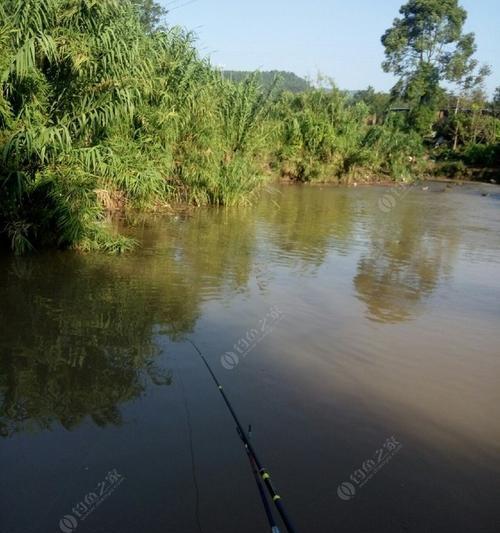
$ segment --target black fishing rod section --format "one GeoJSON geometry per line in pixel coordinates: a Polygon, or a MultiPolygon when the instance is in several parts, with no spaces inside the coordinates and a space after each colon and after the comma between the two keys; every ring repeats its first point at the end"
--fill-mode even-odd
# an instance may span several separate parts
{"type": "Polygon", "coordinates": [[[269,472],[265,469],[260,461],[254,448],[250,441],[250,434],[245,431],[236,414],[228,397],[207,360],[199,348],[189,337],[187,341],[191,344],[202,360],[209,372],[221,395],[236,425],[238,434],[242,441],[251,464],[256,480],[270,526],[272,533],[279,533],[279,530],[274,521],[271,510],[264,491],[263,486],[267,489],[268,494],[284,524],[288,533],[297,533],[297,531],[291,522],[285,509],[280,496],[274,486],[269,472]]]}
{"type": "MultiPolygon", "coordinates": [[[[245,446],[246,453],[249,460],[250,464],[258,489],[259,493],[266,515],[269,525],[271,529],[271,533],[280,533],[280,531],[276,524],[272,510],[266,495],[265,489],[256,464],[247,447],[245,446]]],[[[238,433],[243,442],[243,437],[240,432],[238,428],[237,429],[238,433]]],[[[249,427],[248,433],[248,437],[250,437],[251,431],[251,427],[249,427]]]]}

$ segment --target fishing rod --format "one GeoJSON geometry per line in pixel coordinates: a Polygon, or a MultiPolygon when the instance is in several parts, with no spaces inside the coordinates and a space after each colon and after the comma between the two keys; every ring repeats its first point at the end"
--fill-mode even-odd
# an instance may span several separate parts
{"type": "Polygon", "coordinates": [[[272,482],[270,474],[262,465],[250,441],[251,431],[251,425],[247,433],[243,428],[221,384],[217,378],[206,358],[198,347],[189,337],[187,341],[191,344],[202,360],[209,372],[221,395],[236,425],[238,434],[243,443],[250,462],[263,504],[271,529],[271,533],[279,533],[279,529],[276,525],[271,508],[267,499],[265,489],[267,489],[268,494],[284,524],[288,533],[296,533],[297,530],[293,527],[279,495],[272,482]]]}
{"type": "MultiPolygon", "coordinates": [[[[258,488],[259,493],[266,515],[269,524],[271,529],[271,533],[280,533],[280,531],[276,524],[273,513],[267,498],[266,495],[265,489],[258,471],[258,468],[249,451],[245,445],[245,450],[250,463],[251,468],[258,488]]],[[[249,438],[252,430],[250,425],[247,434],[249,438]]],[[[237,427],[238,435],[242,438],[239,428],[237,427]]]]}

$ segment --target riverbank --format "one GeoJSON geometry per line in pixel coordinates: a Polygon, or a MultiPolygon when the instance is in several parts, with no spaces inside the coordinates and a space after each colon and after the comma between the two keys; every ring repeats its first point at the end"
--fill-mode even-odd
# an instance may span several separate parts
{"type": "MultiPolygon", "coordinates": [[[[75,1],[72,9],[65,9],[65,2],[34,2],[30,10],[19,10],[17,0],[7,0],[0,8],[0,77],[2,81],[0,97],[0,242],[17,255],[50,248],[119,253],[130,249],[134,243],[114,231],[108,219],[114,213],[155,211],[173,204],[228,206],[251,204],[263,183],[276,177],[296,182],[377,183],[388,180],[406,183],[429,172],[429,157],[424,135],[392,113],[381,123],[372,120],[371,108],[325,80],[315,88],[297,94],[281,91],[278,78],[271,86],[262,87],[256,74],[236,84],[197,53],[191,34],[178,28],[147,31],[130,1],[93,2],[91,7],[75,1]]],[[[476,158],[495,158],[496,150],[477,146],[467,156],[476,158]]]]}
{"type": "MultiPolygon", "coordinates": [[[[72,249],[85,253],[91,252],[120,253],[129,252],[138,245],[136,240],[128,236],[127,226],[135,226],[139,221],[152,215],[170,215],[174,218],[187,213],[192,213],[201,207],[210,203],[197,203],[175,199],[169,201],[160,200],[141,206],[130,204],[122,193],[115,191],[99,190],[95,192],[100,213],[96,234],[90,239],[86,238],[73,243],[72,249]]],[[[450,185],[473,185],[479,182],[496,183],[494,179],[479,180],[462,178],[452,178],[445,176],[437,176],[430,173],[403,180],[395,180],[384,174],[378,174],[362,169],[342,177],[336,176],[326,180],[317,180],[303,182],[284,177],[269,171],[257,181],[258,185],[243,199],[245,204],[257,208],[259,201],[259,196],[268,188],[276,185],[316,187],[334,186],[339,187],[373,187],[380,186],[388,188],[398,188],[411,187],[418,182],[441,182],[450,185]]],[[[48,246],[39,248],[31,247],[27,251],[35,252],[48,246]]]]}

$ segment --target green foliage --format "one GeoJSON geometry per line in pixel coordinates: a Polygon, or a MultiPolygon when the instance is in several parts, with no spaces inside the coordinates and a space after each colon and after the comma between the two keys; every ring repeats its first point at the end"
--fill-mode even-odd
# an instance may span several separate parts
{"type": "Polygon", "coordinates": [[[500,86],[495,89],[495,91],[493,99],[493,108],[494,112],[497,117],[500,117],[500,86]]]}
{"type": "Polygon", "coordinates": [[[383,69],[396,75],[400,79],[393,90],[393,95],[404,99],[410,106],[408,125],[423,135],[429,134],[436,118],[436,114],[442,102],[443,92],[439,84],[444,80],[459,84],[468,84],[478,64],[471,58],[475,51],[475,34],[463,34],[463,28],[468,14],[459,4],[458,0],[410,0],[400,8],[401,17],[395,19],[391,28],[386,31],[382,38],[386,59],[383,64],[383,69]]]}
{"type": "Polygon", "coordinates": [[[154,0],[131,0],[134,5],[137,6],[141,22],[146,30],[150,32],[154,31],[158,26],[163,16],[166,16],[167,10],[154,0]]]}
{"type": "Polygon", "coordinates": [[[233,204],[245,200],[259,182],[258,151],[265,136],[262,125],[269,108],[270,90],[262,91],[255,76],[238,86],[226,80],[205,61],[200,60],[194,48],[192,36],[176,28],[167,31],[153,30],[161,13],[155,2],[120,0],[7,0],[1,5],[0,32],[0,152],[2,158],[0,177],[0,236],[19,253],[43,246],[68,246],[89,250],[124,251],[130,243],[105,231],[109,224],[102,224],[108,213],[128,207],[146,209],[175,199],[197,203],[233,204]]]}
{"type": "Polygon", "coordinates": [[[451,161],[443,163],[439,167],[439,174],[451,178],[463,178],[466,174],[467,168],[464,162],[460,160],[456,161],[451,161]]]}
{"type": "Polygon", "coordinates": [[[479,95],[475,98],[467,98],[463,97],[460,101],[459,110],[457,103],[455,108],[440,124],[438,130],[440,136],[447,140],[449,144],[457,154],[470,144],[475,144],[494,145],[500,142],[500,120],[491,114],[490,110],[485,106],[487,105],[483,96],[479,95]]]}
{"type": "Polygon", "coordinates": [[[276,164],[282,175],[291,179],[301,181],[348,181],[352,175],[365,171],[370,175],[382,173],[395,178],[407,177],[414,166],[413,162],[422,154],[422,139],[415,134],[407,134],[392,124],[373,126],[369,125],[369,107],[362,101],[352,105],[349,98],[335,88],[328,90],[316,89],[300,95],[284,94],[279,101],[274,112],[278,130],[275,154],[276,164]]]}
{"type": "Polygon", "coordinates": [[[153,210],[172,202],[220,205],[248,203],[271,167],[283,176],[298,181],[324,180],[349,181],[353,176],[378,174],[407,179],[420,169],[422,138],[430,134],[444,95],[439,83],[445,78],[459,88],[455,113],[440,125],[443,136],[463,151],[470,144],[499,144],[499,120],[483,113],[484,102],[477,96],[488,70],[474,60],[474,35],[461,33],[466,14],[456,0],[410,0],[383,39],[387,58],[384,68],[400,77],[392,96],[410,105],[408,115],[386,114],[390,97],[369,89],[351,97],[319,78],[317,90],[291,73],[221,73],[197,55],[192,35],[180,29],[158,27],[164,10],[153,0],[3,0],[0,8],[0,239],[20,254],[50,246],[121,253],[135,244],[113,231],[113,214],[133,210],[153,210]]]}
{"type": "MultiPolygon", "coordinates": [[[[391,28],[386,31],[382,38],[382,43],[385,48],[386,60],[383,65],[384,71],[391,72],[403,79],[414,74],[425,64],[430,65],[438,70],[439,75],[444,74],[450,61],[454,60],[456,54],[461,52],[459,44],[463,41],[462,29],[467,17],[466,11],[459,5],[458,0],[410,0],[400,8],[401,18],[396,18],[391,28]]],[[[468,39],[472,38],[473,44],[473,36],[469,34],[468,39]]]]}
{"type": "Polygon", "coordinates": [[[374,121],[383,122],[383,119],[389,108],[391,99],[390,94],[381,92],[376,92],[373,87],[369,86],[366,90],[358,91],[352,96],[352,101],[355,104],[363,101],[368,107],[371,115],[372,113],[374,121]]]}
{"type": "Polygon", "coordinates": [[[400,9],[401,17],[395,19],[392,26],[382,37],[386,59],[383,65],[384,70],[397,76],[398,80],[392,92],[393,99],[401,101],[409,108],[404,125],[407,132],[415,131],[429,141],[437,135],[440,143],[444,140],[456,152],[467,145],[481,143],[495,145],[498,141],[496,120],[484,113],[487,107],[485,98],[482,92],[484,81],[490,73],[490,68],[486,65],[481,66],[474,56],[477,50],[474,34],[463,32],[467,16],[466,10],[459,5],[459,0],[408,0],[400,9]],[[443,83],[454,88],[453,98],[446,101],[443,83]]]}
{"type": "Polygon", "coordinates": [[[424,136],[431,134],[432,128],[436,121],[436,117],[443,100],[444,92],[439,86],[438,70],[430,64],[423,64],[419,70],[407,80],[406,86],[402,85],[403,89],[399,92],[398,96],[403,98],[410,106],[407,124],[409,130],[415,131],[424,136]]]}
{"type": "Polygon", "coordinates": [[[365,150],[368,155],[367,160],[367,166],[384,173],[396,179],[407,181],[412,179],[423,171],[424,163],[423,164],[424,148],[421,136],[415,131],[406,132],[388,120],[383,126],[372,128],[368,131],[363,143],[365,150]]]}
{"type": "Polygon", "coordinates": [[[471,144],[466,147],[462,153],[462,157],[465,162],[470,165],[475,165],[493,167],[500,167],[500,143],[498,144],[471,144]]]}
{"type": "Polygon", "coordinates": [[[347,98],[335,88],[330,91],[316,89],[297,95],[284,93],[277,104],[274,114],[279,132],[277,144],[276,157],[282,175],[301,181],[330,178],[335,179],[350,170],[359,155],[358,148],[360,139],[363,135],[363,121],[368,113],[365,104],[350,106],[347,98]]]}

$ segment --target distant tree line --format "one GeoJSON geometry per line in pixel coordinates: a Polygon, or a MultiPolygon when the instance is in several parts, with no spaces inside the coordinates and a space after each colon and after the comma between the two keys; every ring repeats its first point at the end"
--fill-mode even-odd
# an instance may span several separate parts
{"type": "MultiPolygon", "coordinates": [[[[311,89],[311,84],[306,79],[302,78],[291,72],[272,70],[274,71],[269,71],[257,72],[257,79],[258,81],[264,89],[269,89],[275,82],[277,77],[279,80],[279,86],[280,90],[295,93],[303,92],[311,89]]],[[[227,70],[222,72],[224,76],[236,83],[240,83],[241,82],[253,74],[253,72],[247,71],[231,71],[227,70]]]]}

